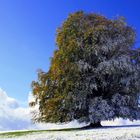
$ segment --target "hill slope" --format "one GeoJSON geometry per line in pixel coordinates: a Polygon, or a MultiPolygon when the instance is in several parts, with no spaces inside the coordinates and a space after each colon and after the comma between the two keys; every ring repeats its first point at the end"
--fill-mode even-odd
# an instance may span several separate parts
{"type": "Polygon", "coordinates": [[[22,131],[10,132],[0,133],[0,140],[129,140],[140,140],[140,126],[120,126],[118,127],[105,127],[97,129],[84,130],[76,129],[68,129],[53,131],[49,131],[45,130],[41,131],[22,131]]]}

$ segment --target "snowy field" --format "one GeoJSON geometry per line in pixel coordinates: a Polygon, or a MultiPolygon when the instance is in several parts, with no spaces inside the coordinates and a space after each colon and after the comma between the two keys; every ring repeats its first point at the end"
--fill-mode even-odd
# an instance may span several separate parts
{"type": "Polygon", "coordinates": [[[8,132],[7,135],[3,136],[1,135],[2,133],[0,135],[0,140],[140,140],[140,126],[132,126],[128,127],[124,126],[124,127],[119,126],[117,127],[106,127],[98,129],[82,130],[59,131],[48,131],[36,132],[32,132],[26,133],[26,131],[23,135],[19,136],[15,136],[11,134],[8,137],[8,132]]]}

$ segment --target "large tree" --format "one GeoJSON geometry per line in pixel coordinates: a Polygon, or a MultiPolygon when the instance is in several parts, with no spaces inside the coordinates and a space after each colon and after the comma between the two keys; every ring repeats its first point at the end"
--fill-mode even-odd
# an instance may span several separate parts
{"type": "Polygon", "coordinates": [[[63,22],[62,26],[57,29],[56,44],[57,48],[54,52],[48,72],[38,71],[38,80],[32,82],[32,92],[36,100],[29,105],[39,104],[39,110],[38,114],[34,113],[33,120],[39,122],[50,122],[54,123],[59,122],[68,122],[73,120],[77,120],[80,122],[85,122],[90,123],[90,126],[99,126],[101,121],[110,120],[121,117],[125,119],[136,120],[140,118],[139,98],[140,88],[140,62],[138,49],[134,49],[135,33],[133,29],[125,23],[123,18],[121,17],[111,20],[103,16],[95,14],[87,14],[81,11],[69,15],[67,19],[63,22]]]}

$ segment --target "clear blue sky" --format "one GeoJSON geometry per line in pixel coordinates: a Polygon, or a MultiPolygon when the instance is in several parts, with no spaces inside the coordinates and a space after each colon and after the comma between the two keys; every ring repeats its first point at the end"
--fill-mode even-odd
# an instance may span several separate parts
{"type": "Polygon", "coordinates": [[[52,55],[55,48],[55,32],[57,27],[66,19],[68,14],[80,10],[87,12],[95,12],[106,16],[112,18],[118,15],[125,16],[127,23],[135,27],[137,34],[137,44],[135,44],[140,46],[140,0],[0,0],[0,87],[6,91],[8,95],[21,101],[26,101],[30,90],[30,84],[32,80],[36,79],[36,71],[40,68],[47,71],[49,67],[49,59],[52,55]]]}

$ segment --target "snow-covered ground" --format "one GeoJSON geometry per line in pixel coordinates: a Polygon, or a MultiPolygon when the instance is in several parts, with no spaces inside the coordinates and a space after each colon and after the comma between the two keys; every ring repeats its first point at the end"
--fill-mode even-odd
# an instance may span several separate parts
{"type": "Polygon", "coordinates": [[[36,132],[29,134],[13,138],[0,138],[0,140],[140,140],[140,126],[133,126],[129,127],[123,126],[125,127],[108,127],[97,129],[86,130],[82,130],[64,131],[58,131],[40,132],[36,132]]]}

